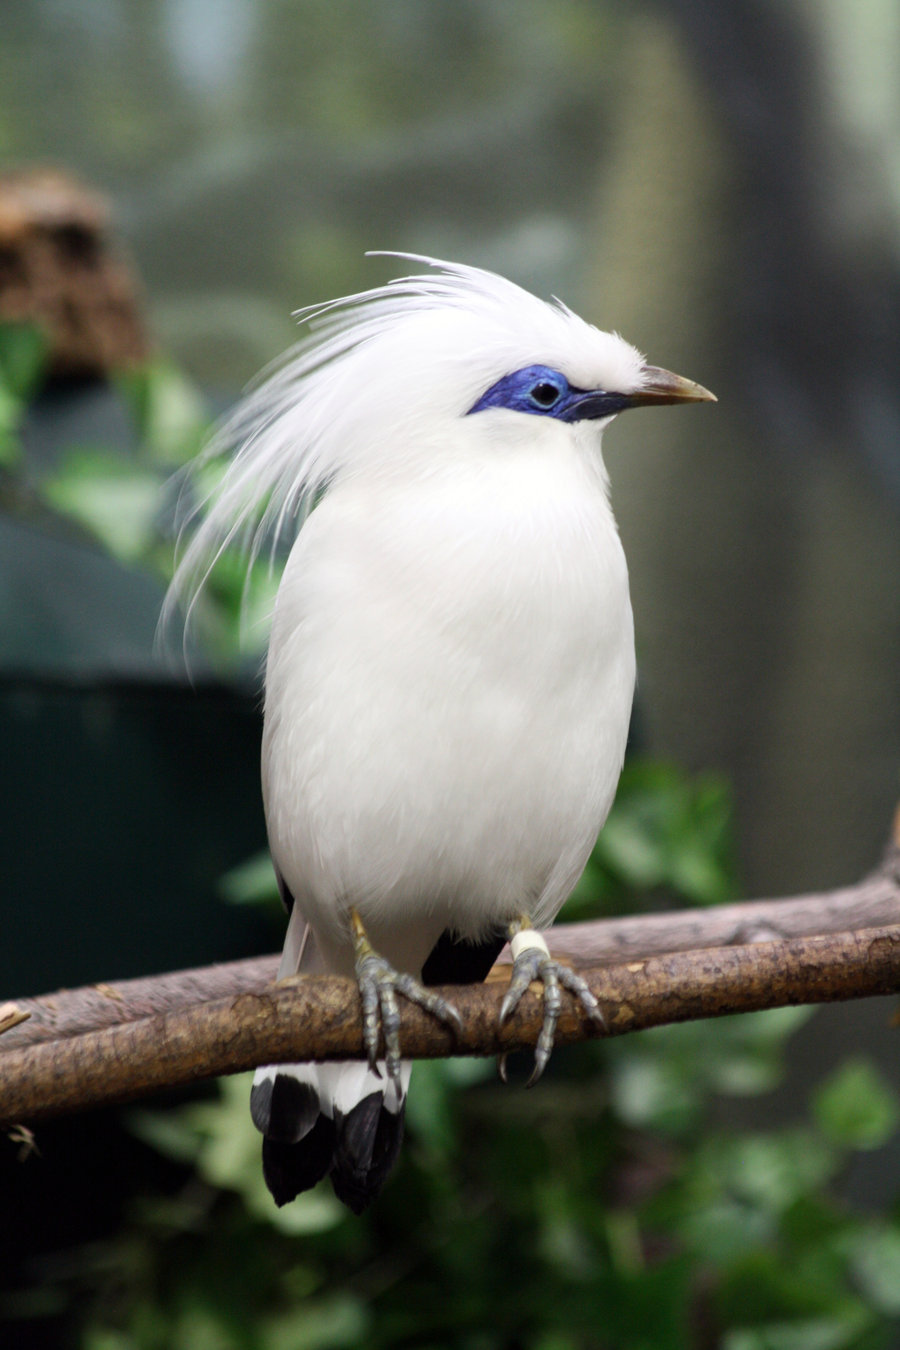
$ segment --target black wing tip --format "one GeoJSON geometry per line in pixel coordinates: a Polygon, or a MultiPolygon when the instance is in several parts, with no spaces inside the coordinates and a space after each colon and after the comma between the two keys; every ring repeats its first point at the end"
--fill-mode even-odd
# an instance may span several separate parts
{"type": "Polygon", "coordinates": [[[378,1196],[396,1162],[402,1142],[404,1130],[404,1105],[393,1111],[385,1106],[383,1092],[373,1091],[346,1113],[336,1112],[334,1119],[321,1111],[317,1090],[289,1073],[278,1073],[254,1083],[251,1093],[251,1114],[255,1125],[264,1135],[262,1152],[264,1180],[278,1207],[284,1206],[330,1173],[336,1197],[357,1216],[378,1196]]]}
{"type": "Polygon", "coordinates": [[[397,1112],[385,1108],[383,1094],[376,1092],[370,1094],[347,1113],[339,1117],[337,1124],[337,1139],[331,1175],[332,1185],[339,1200],[358,1215],[379,1195],[398,1158],[404,1132],[404,1110],[402,1104],[397,1112]]]}
{"type": "Polygon", "coordinates": [[[282,1207],[317,1184],[331,1169],[335,1149],[336,1129],[333,1121],[325,1115],[320,1115],[311,1130],[299,1142],[286,1142],[268,1137],[263,1139],[262,1156],[264,1180],[277,1206],[282,1207]]]}
{"type": "Polygon", "coordinates": [[[266,1078],[254,1082],[251,1088],[250,1099],[250,1113],[254,1124],[261,1133],[265,1134],[271,1114],[271,1103],[273,1092],[273,1079],[266,1078]]]}
{"type": "Polygon", "coordinates": [[[250,1105],[251,1116],[255,1125],[266,1137],[282,1143],[298,1143],[314,1128],[320,1113],[319,1097],[315,1087],[291,1074],[276,1072],[273,1077],[268,1077],[255,1082],[251,1090],[250,1105]]]}
{"type": "Polygon", "coordinates": [[[337,1199],[349,1209],[357,1217],[361,1215],[377,1197],[381,1188],[359,1187],[352,1182],[338,1175],[332,1174],[331,1179],[334,1192],[337,1199]]]}

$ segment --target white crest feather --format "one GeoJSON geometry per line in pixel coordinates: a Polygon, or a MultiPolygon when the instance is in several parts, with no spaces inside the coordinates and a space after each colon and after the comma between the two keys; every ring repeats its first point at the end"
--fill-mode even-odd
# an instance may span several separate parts
{"type": "Polygon", "coordinates": [[[301,342],[267,370],[191,468],[195,484],[221,457],[232,456],[214,489],[191,509],[182,534],[191,535],[178,564],[162,613],[165,625],[179,606],[189,615],[198,594],[222,553],[235,544],[246,551],[248,570],[264,545],[273,550],[298,530],[313,503],[336,479],[364,468],[428,456],[428,428],[437,419],[462,417],[492,383],[516,369],[539,362],[563,371],[573,384],[628,392],[638,387],[643,357],[623,339],[589,325],[559,301],[544,302],[501,276],[484,270],[412,254],[394,254],[432,267],[431,273],[401,277],[377,288],[299,310],[296,317],[307,331],[301,342]]]}

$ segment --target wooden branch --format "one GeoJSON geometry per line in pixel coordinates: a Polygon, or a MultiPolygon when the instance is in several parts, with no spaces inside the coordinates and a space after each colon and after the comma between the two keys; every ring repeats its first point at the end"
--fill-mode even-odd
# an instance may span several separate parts
{"type": "MultiPolygon", "coordinates": [[[[261,992],[249,992],[78,1036],[3,1053],[0,1117],[7,1122],[34,1121],[91,1106],[125,1102],[156,1091],[272,1062],[356,1058],[362,1054],[358,995],[353,982],[339,977],[304,977],[282,982],[261,992]]],[[[675,953],[583,972],[605,1012],[609,1036],[667,1023],[795,1004],[835,1001],[895,992],[900,986],[900,924],[840,934],[675,953]]],[[[412,1004],[403,1008],[402,1047],[411,1058],[493,1054],[533,1046],[541,1017],[541,999],[532,990],[503,1029],[498,1027],[501,982],[490,979],[486,984],[445,989],[462,1013],[463,1029],[456,1035],[412,1004]]],[[[557,1029],[558,1046],[596,1034],[592,1023],[568,1001],[557,1029]]]]}
{"type": "MultiPolygon", "coordinates": [[[[833,891],[681,911],[560,925],[546,934],[552,953],[581,970],[611,961],[640,960],[649,956],[701,948],[734,946],[782,938],[807,937],[900,923],[900,815],[898,811],[890,844],[878,869],[855,885],[833,891]]],[[[177,1010],[231,995],[261,991],[275,980],[279,958],[273,955],[150,977],[97,985],[14,1001],[27,1020],[0,1036],[0,1058],[3,1052],[177,1010]]],[[[509,963],[508,949],[504,949],[499,964],[509,963]]]]}
{"type": "MultiPolygon", "coordinates": [[[[149,1093],[272,1062],[356,1058],[362,1054],[358,995],[353,982],[337,977],[304,977],[271,984],[276,957],[252,961],[3,1004],[0,1025],[0,1119],[11,1125],[95,1106],[133,1100],[149,1093]]],[[[553,953],[578,965],[605,1011],[609,1036],[662,1024],[794,1004],[829,1002],[898,992],[900,980],[900,816],[892,844],[880,869],[856,887],[826,894],[560,927],[549,934],[553,953]]],[[[484,985],[445,989],[462,1014],[465,1029],[455,1035],[412,1004],[403,1008],[402,1047],[410,1058],[493,1054],[533,1046],[540,1025],[541,1001],[532,990],[503,1029],[497,1026],[505,975],[497,969],[484,985]]],[[[558,1046],[597,1034],[594,1025],[568,1000],[556,1032],[558,1046]]]]}
{"type": "Polygon", "coordinates": [[[58,1040],[188,1007],[207,1001],[248,992],[259,992],[276,979],[279,956],[272,955],[160,975],[87,986],[32,998],[18,998],[13,1005],[21,1012],[20,1024],[5,1031],[0,1025],[0,1062],[4,1052],[42,1042],[58,1040]]]}
{"type": "Polygon", "coordinates": [[[0,1005],[0,1034],[13,1028],[26,1020],[30,1017],[30,1013],[14,1002],[8,1002],[0,1005]]]}

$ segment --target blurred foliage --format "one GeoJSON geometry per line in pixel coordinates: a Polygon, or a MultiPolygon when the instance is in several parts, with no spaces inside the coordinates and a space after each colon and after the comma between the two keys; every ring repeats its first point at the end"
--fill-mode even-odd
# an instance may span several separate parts
{"type": "MultiPolygon", "coordinates": [[[[117,376],[113,387],[129,417],[134,442],[129,451],[106,445],[71,445],[53,465],[37,469],[25,452],[28,406],[45,375],[49,349],[41,331],[28,325],[0,323],[0,507],[45,528],[70,533],[103,549],[122,565],[147,569],[166,585],[172,578],[178,531],[218,469],[214,459],[195,477],[184,472],[210,437],[211,421],[203,399],[173,364],[161,356],[117,376]]],[[[264,617],[268,612],[277,582],[267,560],[255,562],[248,577],[245,561],[238,553],[224,553],[192,608],[191,625],[208,659],[224,671],[234,669],[245,654],[261,652],[265,637],[264,617]]]]}
{"type": "Polygon", "coordinates": [[[838,1199],[839,1181],[857,1149],[876,1147],[894,1127],[898,1099],[873,1065],[861,1062],[839,1070],[816,1091],[804,1118],[795,1124],[742,1134],[716,1126],[715,1096],[767,1092],[782,1078],[785,1039],[807,1018],[807,1010],[787,1009],[576,1047],[557,1055],[548,1081],[533,1093],[500,1086],[483,1060],[417,1063],[402,1161],[380,1200],[360,1219],[337,1203],[327,1183],[277,1211],[260,1180],[259,1141],[248,1115],[249,1075],[222,1081],[217,1098],[168,1112],[134,1112],[131,1123],[141,1137],[185,1167],[183,1185],[174,1195],[136,1200],[128,1229],[106,1249],[79,1343],[86,1350],[287,1350],[296,1347],[457,1347],[461,1350],[602,1350],[721,1346],[726,1350],[889,1350],[900,1332],[900,1216],[858,1214],[838,1199]]]}
{"type": "MultiPolygon", "coordinates": [[[[503,1087],[486,1061],[421,1062],[415,1065],[401,1162],[382,1196],[361,1219],[348,1214],[325,1183],[279,1211],[262,1184],[259,1139],[248,1115],[249,1074],[223,1080],[215,1098],[167,1112],[134,1111],[130,1122],[140,1137],[186,1169],[177,1194],[136,1200],[127,1232],[111,1246],[82,1329],[81,1350],[278,1350],[408,1346],[476,1350],[890,1350],[900,1335],[900,1210],[875,1215],[856,1211],[841,1198],[841,1182],[856,1152],[882,1147],[896,1133],[900,1100],[874,1064],[860,1058],[846,1063],[815,1088],[799,1120],[743,1132],[721,1126],[720,1102],[770,1093],[783,1082],[786,1042],[813,1015],[810,1008],[789,1009],[669,1027],[560,1051],[536,1092],[503,1087]]],[[[646,903],[645,884],[677,903],[703,903],[734,890],[729,793],[717,779],[688,777],[671,767],[635,763],[625,772],[611,849],[599,844],[580,892],[579,913],[611,903],[630,910],[646,903]]],[[[271,873],[260,858],[229,877],[229,898],[243,903],[272,895],[271,873]]]]}
{"type": "Polygon", "coordinates": [[[37,328],[24,324],[0,323],[0,467],[8,471],[18,467],[22,462],[21,430],[30,397],[38,386],[45,369],[47,358],[47,344],[42,334],[37,328]]]}
{"type": "MultiPolygon", "coordinates": [[[[340,1347],[501,1350],[888,1350],[900,1340],[900,1212],[893,1201],[880,1215],[858,1212],[841,1197],[841,1181],[857,1152],[881,1148],[895,1136],[900,1118],[898,1094],[867,1059],[848,1061],[814,1089],[800,1119],[753,1132],[722,1128],[722,1101],[768,1093],[782,1083],[786,1042],[811,1016],[806,1008],[674,1026],[558,1052],[536,1092],[503,1088],[486,1061],[421,1062],[415,1066],[402,1161],[380,1200],[361,1219],[349,1215],[325,1184],[278,1211],[262,1183],[259,1139],[249,1119],[247,1077],[227,1078],[205,1099],[168,1111],[133,1111],[130,1126],[150,1147],[173,1161],[174,1191],[133,1196],[123,1232],[51,1263],[27,1304],[35,1318],[69,1302],[78,1350],[329,1350],[340,1347]]],[[[168,580],[175,529],[170,473],[193,458],[209,431],[203,405],[175,368],[160,360],[118,381],[136,433],[131,454],[100,446],[73,447],[50,469],[34,477],[22,449],[22,428],[47,355],[41,337],[28,329],[0,329],[0,493],[5,509],[41,514],[89,537],[127,566],[142,566],[168,580]]],[[[670,904],[712,905],[735,895],[731,798],[715,775],[688,776],[673,766],[634,761],[626,766],[613,812],[565,914],[570,918],[670,904]]],[[[246,588],[240,560],[225,558],[204,600],[203,633],[218,655],[235,655],[246,588]]],[[[223,880],[223,894],[231,903],[271,903],[276,891],[268,859],[252,859],[223,880]]],[[[251,607],[265,605],[275,583],[267,572],[251,579],[251,607]]]]}
{"type": "Polygon", "coordinates": [[[710,773],[690,777],[673,765],[637,759],[628,761],[621,777],[614,806],[582,878],[565,906],[564,919],[571,920],[634,908],[659,908],[660,892],[679,895],[681,903],[706,905],[734,899],[735,889],[731,821],[732,802],[729,787],[720,776],[710,773]]]}

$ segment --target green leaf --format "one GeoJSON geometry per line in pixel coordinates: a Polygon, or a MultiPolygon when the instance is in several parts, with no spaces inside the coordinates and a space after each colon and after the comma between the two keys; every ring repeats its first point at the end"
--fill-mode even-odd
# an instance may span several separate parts
{"type": "Polygon", "coordinates": [[[900,1316],[900,1232],[897,1228],[884,1225],[873,1224],[854,1236],[848,1244],[853,1273],[860,1287],[878,1309],[891,1316],[900,1316]]]}
{"type": "Polygon", "coordinates": [[[111,1329],[93,1328],[89,1327],[84,1333],[80,1346],[80,1350],[134,1350],[134,1343],[130,1336],[111,1329]]]}
{"type": "Polygon", "coordinates": [[[125,562],[136,562],[147,552],[156,537],[156,522],[160,498],[160,482],[154,474],[137,468],[127,460],[113,453],[100,450],[76,450],[69,453],[55,474],[44,480],[41,490],[48,503],[61,513],[69,516],[89,531],[116,557],[125,562]]]}
{"type": "Polygon", "coordinates": [[[841,1146],[862,1150],[878,1148],[889,1140],[897,1129],[900,1112],[897,1095],[871,1061],[859,1057],[846,1062],[823,1084],[813,1097],[815,1119],[826,1138],[841,1146]]]}
{"type": "Polygon", "coordinates": [[[784,1071],[784,1047],[790,1036],[813,1016],[815,1010],[808,1006],[772,1009],[698,1024],[684,1038],[696,1044],[695,1069],[714,1091],[733,1096],[749,1096],[772,1090],[782,1079],[784,1071]]]}
{"type": "Polygon", "coordinates": [[[612,1040],[605,1049],[612,1073],[611,1089],[613,1104],[622,1121],[678,1135],[693,1129],[712,1092],[734,1096],[748,1096],[770,1090],[782,1080],[784,1069],[784,1046],[790,1035],[814,1013],[807,1007],[769,1010],[757,1013],[656,1028],[643,1033],[637,1042],[612,1040]]]}
{"type": "Polygon", "coordinates": [[[363,1300],[345,1289],[317,1299],[306,1300],[288,1314],[265,1319],[261,1322],[259,1343],[264,1350],[339,1350],[343,1347],[356,1347],[365,1344],[369,1330],[369,1315],[363,1300]]]}
{"type": "Polygon", "coordinates": [[[209,418],[202,398],[176,367],[164,359],[159,359],[136,370],[122,373],[117,377],[117,381],[131,409],[144,452],[154,461],[170,466],[186,463],[198,453],[209,432],[209,418]]]}
{"type": "Polygon", "coordinates": [[[129,1127],[135,1135],[164,1155],[180,1162],[195,1163],[200,1150],[201,1137],[183,1112],[161,1112],[142,1110],[136,1110],[129,1113],[129,1127]]]}
{"type": "Polygon", "coordinates": [[[267,560],[257,559],[248,570],[247,557],[234,550],[226,550],[217,561],[199,594],[193,616],[198,633],[202,635],[207,649],[222,659],[233,660],[238,656],[261,652],[264,648],[279,581],[279,573],[270,567],[267,560]]]}
{"type": "Polygon", "coordinates": [[[410,1092],[407,1102],[407,1123],[409,1128],[433,1154],[447,1155],[455,1148],[457,1124],[455,1108],[460,1090],[492,1078],[495,1071],[491,1060],[472,1058],[453,1058],[455,1059],[422,1061],[415,1064],[415,1092],[410,1092]]]}
{"type": "Polygon", "coordinates": [[[17,397],[0,382],[0,466],[8,469],[17,466],[21,461],[23,452],[19,432],[24,410],[23,406],[17,397]]]}
{"type": "Polygon", "coordinates": [[[695,1083],[683,1072],[677,1062],[647,1055],[626,1053],[616,1057],[613,1063],[611,1081],[611,1100],[620,1119],[629,1125],[678,1134],[695,1124],[700,1110],[700,1103],[695,1083]]]}
{"type": "Polygon", "coordinates": [[[279,892],[269,850],[263,850],[230,870],[220,878],[217,888],[225,902],[234,905],[269,906],[274,902],[280,906],[279,892]]]}
{"type": "Polygon", "coordinates": [[[43,332],[37,327],[28,323],[8,323],[0,323],[0,387],[20,405],[24,405],[33,395],[46,369],[49,353],[49,343],[43,332]]]}
{"type": "Polygon", "coordinates": [[[32,325],[23,323],[0,323],[0,467],[11,469],[21,462],[23,452],[19,433],[25,414],[28,401],[33,394],[46,368],[48,352],[48,344],[42,332],[32,325]]]}
{"type": "Polygon", "coordinates": [[[737,1329],[727,1334],[722,1343],[722,1350],[849,1350],[858,1343],[859,1336],[867,1327],[869,1320],[861,1309],[851,1309],[840,1315],[769,1324],[762,1327],[737,1329]]]}
{"type": "Polygon", "coordinates": [[[809,1130],[800,1128],[769,1135],[759,1133],[711,1140],[703,1150],[702,1159],[711,1179],[727,1193],[736,1199],[773,1214],[780,1214],[805,1195],[822,1186],[834,1173],[837,1163],[832,1150],[809,1130]]]}
{"type": "Polygon", "coordinates": [[[629,891],[641,893],[666,888],[694,904],[709,904],[731,898],[735,890],[731,819],[732,805],[729,789],[721,778],[710,774],[691,777],[672,765],[634,759],[625,765],[615,802],[581,882],[566,907],[565,918],[585,917],[598,912],[597,900],[614,900],[621,909],[629,891]]]}
{"type": "Polygon", "coordinates": [[[771,1241],[773,1230],[772,1218],[753,1206],[725,1198],[708,1203],[695,1203],[685,1217],[680,1227],[684,1239],[703,1260],[714,1265],[729,1265],[753,1249],[771,1241]]]}

